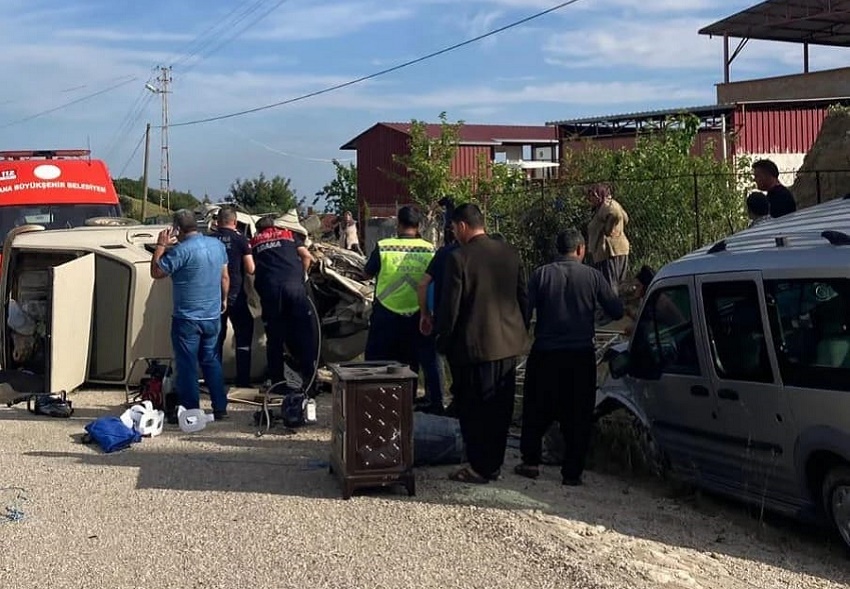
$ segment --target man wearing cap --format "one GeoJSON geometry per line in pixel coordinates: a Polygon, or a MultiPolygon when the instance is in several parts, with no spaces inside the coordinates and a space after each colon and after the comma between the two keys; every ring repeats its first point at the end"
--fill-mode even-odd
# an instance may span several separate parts
{"type": "MultiPolygon", "coordinates": [[[[227,398],[225,392],[221,364],[217,349],[222,314],[226,309],[229,286],[228,259],[224,245],[219,240],[199,234],[195,216],[191,211],[183,210],[174,214],[174,228],[163,230],[159,235],[150,268],[151,277],[158,280],[171,276],[173,291],[173,311],[171,333],[176,372],[176,387],[180,405],[188,409],[199,408],[198,364],[200,364],[205,382],[209,390],[214,414],[217,421],[226,417],[227,398]],[[174,243],[170,250],[165,249],[174,243]]],[[[168,415],[170,423],[176,423],[176,415],[168,415]]]]}
{"type": "Polygon", "coordinates": [[[380,240],[367,262],[364,272],[371,277],[377,276],[375,296],[365,354],[366,361],[395,361],[407,365],[416,373],[419,369],[419,354],[422,344],[419,328],[419,303],[417,289],[434,254],[434,249],[431,243],[418,237],[422,214],[416,207],[404,206],[397,213],[397,237],[380,240]]]}
{"type": "Polygon", "coordinates": [[[299,370],[305,388],[312,379],[317,359],[317,337],[315,319],[306,288],[306,278],[313,259],[304,242],[302,236],[278,221],[278,227],[272,217],[264,217],[255,224],[258,232],[251,241],[251,247],[255,262],[255,288],[261,300],[262,314],[267,340],[268,379],[275,383],[284,381],[284,346],[298,360],[299,370]]]}

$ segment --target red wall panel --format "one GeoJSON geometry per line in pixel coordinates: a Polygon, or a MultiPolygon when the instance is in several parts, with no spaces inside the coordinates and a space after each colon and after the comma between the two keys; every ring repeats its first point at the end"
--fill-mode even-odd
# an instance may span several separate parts
{"type": "Polygon", "coordinates": [[[805,153],[809,151],[816,140],[827,114],[826,107],[790,106],[778,105],[774,107],[764,107],[752,108],[742,104],[734,114],[734,129],[737,135],[735,148],[737,153],[805,153]]]}

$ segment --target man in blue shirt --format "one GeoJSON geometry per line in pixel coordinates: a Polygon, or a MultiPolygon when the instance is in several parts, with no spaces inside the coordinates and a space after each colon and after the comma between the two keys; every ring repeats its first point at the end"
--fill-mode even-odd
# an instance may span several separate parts
{"type": "MultiPolygon", "coordinates": [[[[217,353],[217,344],[222,314],[226,309],[229,286],[228,259],[224,245],[219,240],[199,234],[194,213],[184,210],[174,214],[174,227],[164,230],[159,234],[150,269],[151,275],[155,280],[171,276],[173,289],[173,309],[171,334],[176,371],[176,387],[180,405],[188,409],[199,408],[199,392],[197,368],[199,363],[210,394],[214,415],[217,421],[226,417],[227,398],[225,392],[221,363],[217,353]],[[167,247],[176,242],[168,252],[167,247]]],[[[172,415],[168,419],[173,423],[176,416],[172,415]]]]}

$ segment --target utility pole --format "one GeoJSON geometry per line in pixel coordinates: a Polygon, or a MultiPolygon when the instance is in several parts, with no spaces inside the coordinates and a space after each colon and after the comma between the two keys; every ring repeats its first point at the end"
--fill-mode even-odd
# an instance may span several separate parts
{"type": "Polygon", "coordinates": [[[150,136],[151,124],[147,122],[145,137],[145,147],[143,169],[143,185],[142,196],[143,196],[141,212],[142,222],[144,223],[147,216],[148,188],[148,180],[150,141],[150,136]]]}
{"type": "Polygon", "coordinates": [[[166,207],[170,211],[170,163],[168,137],[169,116],[168,105],[169,84],[172,82],[170,67],[162,66],[159,75],[156,79],[158,86],[154,86],[151,84],[146,84],[146,88],[152,92],[161,96],[162,108],[161,137],[160,196],[160,207],[166,207]]]}

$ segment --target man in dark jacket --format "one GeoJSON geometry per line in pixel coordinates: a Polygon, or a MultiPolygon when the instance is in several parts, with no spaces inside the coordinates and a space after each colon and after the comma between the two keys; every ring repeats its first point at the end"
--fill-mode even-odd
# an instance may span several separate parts
{"type": "Polygon", "coordinates": [[[268,379],[275,384],[285,379],[284,347],[297,359],[304,389],[312,380],[318,359],[316,321],[306,288],[306,278],[313,259],[301,236],[289,229],[276,227],[272,218],[264,217],[255,224],[258,231],[250,243],[256,266],[255,288],[260,297],[267,342],[268,379]]]}
{"type": "Polygon", "coordinates": [[[536,270],[529,281],[528,319],[536,309],[535,339],[526,367],[521,448],[523,462],[514,469],[517,474],[531,478],[538,477],[543,436],[553,420],[558,420],[565,443],[565,455],[562,467],[562,482],[566,485],[579,485],[591,432],[596,389],[595,332],[594,317],[598,307],[614,320],[622,319],[624,312],[623,305],[602,273],[596,269],[582,264],[585,254],[585,242],[579,230],[571,229],[558,234],[556,245],[561,258],[536,270]]]}
{"type": "Polygon", "coordinates": [[[519,256],[511,246],[490,238],[486,233],[483,214],[475,204],[463,204],[453,212],[452,223],[455,237],[463,245],[449,255],[444,273],[440,304],[436,314],[437,349],[448,357],[454,380],[453,389],[457,395],[456,404],[469,464],[449,476],[454,481],[482,484],[498,478],[504,457],[515,397],[517,358],[526,352],[528,335],[525,317],[527,294],[519,256]]]}
{"type": "Polygon", "coordinates": [[[221,317],[221,328],[217,348],[220,361],[223,355],[223,345],[226,338],[228,319],[232,325],[234,333],[236,368],[236,386],[249,388],[251,372],[251,349],[253,338],[254,319],[249,308],[248,298],[243,286],[246,276],[255,274],[255,266],[248,239],[237,230],[237,211],[231,207],[221,207],[218,212],[216,221],[217,229],[212,235],[224,244],[228,258],[228,272],[230,277],[229,290],[227,296],[227,309],[221,317]]]}

